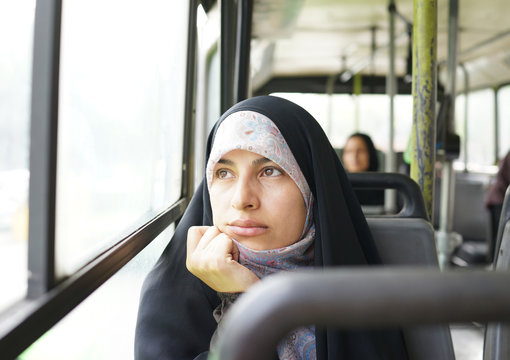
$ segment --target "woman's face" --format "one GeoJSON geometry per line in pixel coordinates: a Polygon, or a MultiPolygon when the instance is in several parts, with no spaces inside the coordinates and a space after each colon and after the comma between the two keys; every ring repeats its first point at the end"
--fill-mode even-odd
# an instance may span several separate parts
{"type": "Polygon", "coordinates": [[[370,163],[370,157],[368,149],[364,141],[358,136],[354,136],[349,139],[345,145],[342,157],[343,163],[345,167],[348,172],[358,172],[367,171],[369,167],[370,163]]]}
{"type": "Polygon", "coordinates": [[[281,248],[292,244],[298,241],[303,230],[306,217],[306,210],[303,196],[296,184],[277,164],[258,154],[243,150],[234,150],[224,155],[214,167],[213,176],[210,188],[210,197],[213,215],[213,222],[221,231],[249,248],[256,250],[265,250],[281,248]]]}

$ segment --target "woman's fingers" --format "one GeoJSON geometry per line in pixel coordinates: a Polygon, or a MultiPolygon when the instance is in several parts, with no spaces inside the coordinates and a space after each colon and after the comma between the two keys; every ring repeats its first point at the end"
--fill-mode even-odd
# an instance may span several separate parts
{"type": "Polygon", "coordinates": [[[193,226],[188,229],[187,243],[186,262],[186,266],[190,271],[191,261],[192,257],[205,232],[211,227],[208,226],[193,226]]]}
{"type": "Polygon", "coordinates": [[[198,227],[200,232],[202,233],[202,236],[196,247],[196,250],[202,250],[206,248],[221,232],[219,230],[216,226],[204,227],[200,226],[202,227],[198,227]],[[205,231],[203,231],[204,229],[205,227],[205,231]]]}
{"type": "MultiPolygon", "coordinates": [[[[220,232],[216,226],[197,226],[195,227],[191,227],[188,231],[186,265],[189,271],[196,275],[200,272],[208,271],[209,268],[218,266],[218,262],[220,259],[224,260],[227,255],[223,253],[225,246],[218,246],[218,240],[217,239],[219,235],[225,235],[220,232]]],[[[225,242],[224,238],[221,242],[225,242]]]]}
{"type": "Polygon", "coordinates": [[[196,248],[205,232],[211,227],[207,226],[193,226],[188,229],[187,243],[187,247],[188,253],[194,251],[196,248]]]}
{"type": "Polygon", "coordinates": [[[188,237],[186,266],[190,272],[216,291],[227,292],[237,292],[244,291],[259,279],[253,272],[238,263],[239,257],[239,250],[231,238],[225,234],[220,232],[216,227],[205,227],[193,227],[188,230],[188,237]]]}

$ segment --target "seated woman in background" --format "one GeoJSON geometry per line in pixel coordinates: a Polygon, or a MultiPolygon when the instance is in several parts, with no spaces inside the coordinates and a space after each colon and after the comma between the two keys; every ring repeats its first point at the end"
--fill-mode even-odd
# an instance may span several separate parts
{"type": "Polygon", "coordinates": [[[490,214],[492,241],[490,244],[490,253],[491,259],[494,254],[499,224],[505,193],[510,183],[510,152],[508,152],[506,156],[499,162],[499,169],[495,181],[488,190],[485,201],[485,207],[489,210],[490,214]]]}
{"type": "MultiPolygon", "coordinates": [[[[269,95],[248,99],[235,105],[222,116],[213,129],[208,139],[206,174],[175,231],[174,235],[158,262],[145,281],[142,290],[135,337],[135,359],[206,359],[213,336],[223,315],[233,301],[255,283],[279,271],[295,271],[303,268],[379,264],[380,260],[368,226],[338,158],[319,124],[304,109],[289,101],[269,95]]],[[[306,326],[293,331],[280,342],[275,352],[275,359],[285,360],[296,359],[408,359],[400,330],[350,331],[306,326]]]]}
{"type": "MultiPolygon", "coordinates": [[[[379,162],[376,149],[371,139],[368,135],[361,133],[353,133],[348,139],[344,147],[342,155],[342,161],[345,167],[348,172],[356,172],[379,171],[379,162]]],[[[384,190],[355,190],[355,193],[361,205],[384,205],[384,190]]]]}

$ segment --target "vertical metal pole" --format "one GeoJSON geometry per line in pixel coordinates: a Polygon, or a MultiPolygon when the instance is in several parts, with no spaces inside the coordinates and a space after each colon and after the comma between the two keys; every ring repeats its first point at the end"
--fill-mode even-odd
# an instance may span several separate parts
{"type": "MultiPolygon", "coordinates": [[[[386,157],[386,164],[385,168],[386,172],[396,172],[394,145],[394,99],[396,91],[395,62],[395,13],[396,9],[394,0],[390,0],[389,7],[389,64],[388,75],[386,81],[386,89],[389,101],[389,136],[388,151],[386,157]]],[[[393,213],[396,209],[396,194],[395,190],[385,190],[385,208],[386,212],[393,213]]]]}
{"type": "Polygon", "coordinates": [[[233,105],[235,100],[234,89],[235,47],[236,49],[236,19],[235,12],[237,8],[237,1],[231,1],[223,0],[220,2],[221,14],[221,24],[220,47],[220,93],[220,112],[223,113],[233,105]]]}
{"type": "Polygon", "coordinates": [[[332,121],[333,123],[332,114],[333,99],[332,97],[334,90],[334,85],[338,77],[339,76],[335,74],[330,76],[329,76],[326,83],[326,92],[328,96],[327,118],[327,124],[326,133],[328,137],[331,137],[332,129],[332,121]]]}
{"type": "Polygon", "coordinates": [[[353,90],[355,105],[355,115],[354,128],[354,132],[358,132],[360,128],[360,121],[359,108],[360,96],[359,96],[362,92],[362,76],[360,73],[356,73],[353,77],[353,90]]]}
{"type": "Polygon", "coordinates": [[[253,4],[253,0],[239,0],[238,6],[237,39],[235,57],[234,82],[234,103],[236,103],[249,97],[250,63],[251,35],[253,4]]]}
{"type": "Polygon", "coordinates": [[[377,49],[376,42],[377,27],[373,26],[371,28],[371,45],[370,64],[370,74],[371,76],[375,76],[375,53],[377,49]]]}
{"type": "MultiPolygon", "coordinates": [[[[197,79],[196,104],[194,136],[194,188],[195,190],[200,183],[204,174],[204,169],[207,135],[207,104],[208,106],[207,90],[209,86],[208,62],[208,58],[207,54],[209,49],[205,48],[209,45],[204,42],[204,37],[197,33],[197,69],[196,73],[197,79]]],[[[199,32],[203,33],[204,29],[202,27],[199,32]]]]}
{"type": "Polygon", "coordinates": [[[190,200],[193,194],[194,170],[194,136],[195,131],[194,127],[195,119],[195,98],[197,59],[196,55],[197,51],[197,18],[198,0],[190,0],[188,31],[187,54],[186,85],[185,110],[184,113],[185,122],[184,127],[183,162],[183,179],[181,187],[182,196],[190,200]]]}
{"type": "Polygon", "coordinates": [[[463,72],[464,76],[464,112],[463,127],[464,137],[462,147],[463,145],[463,153],[464,171],[467,172],[468,154],[467,155],[468,123],[468,114],[469,80],[469,74],[464,64],[459,64],[463,72]]]}
{"type": "Polygon", "coordinates": [[[35,17],[31,112],[30,149],[29,219],[29,234],[28,267],[29,272],[27,298],[35,298],[43,294],[53,287],[55,283],[55,230],[57,151],[59,76],[61,18],[62,0],[37,0],[35,17]]]}
{"type": "Polygon", "coordinates": [[[495,87],[494,90],[494,165],[498,165],[499,155],[500,144],[499,139],[499,109],[498,111],[499,106],[498,95],[499,87],[495,87]]]}
{"type": "MultiPolygon", "coordinates": [[[[455,173],[453,169],[453,162],[445,153],[442,166],[441,192],[439,228],[437,239],[437,247],[439,264],[442,268],[446,267],[451,253],[457,244],[457,239],[452,232],[453,224],[453,210],[455,186],[455,173]]],[[[447,87],[446,91],[451,100],[445,125],[447,134],[454,131],[455,123],[456,81],[457,57],[458,12],[458,0],[449,0],[449,31],[447,71],[448,76],[447,87]]]]}
{"type": "Polygon", "coordinates": [[[412,154],[411,169],[411,176],[419,185],[423,193],[426,206],[429,216],[433,218],[435,146],[436,139],[435,117],[437,82],[436,74],[437,64],[436,54],[437,50],[437,0],[414,0],[413,22],[414,26],[413,35],[413,117],[412,154]]]}

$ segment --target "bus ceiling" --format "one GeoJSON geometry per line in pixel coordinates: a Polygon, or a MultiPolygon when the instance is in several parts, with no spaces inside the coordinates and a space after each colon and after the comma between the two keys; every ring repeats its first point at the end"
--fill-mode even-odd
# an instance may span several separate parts
{"type": "MultiPolygon", "coordinates": [[[[352,76],[361,73],[363,86],[362,92],[384,93],[384,83],[389,67],[389,0],[360,0],[253,0],[252,48],[251,53],[251,83],[253,95],[283,90],[288,85],[295,90],[302,87],[302,92],[324,92],[323,80],[333,75],[338,75],[335,92],[352,92],[352,76]]],[[[508,6],[507,0],[488,0],[483,3],[463,0],[459,5],[458,61],[469,74],[470,88],[491,87],[510,82],[510,29],[505,11],[494,11],[508,6]]],[[[399,80],[398,93],[410,93],[410,45],[414,0],[395,0],[394,10],[397,16],[395,38],[395,72],[399,80]]],[[[446,61],[448,50],[448,0],[438,0],[438,24],[437,53],[440,96],[441,86],[446,80],[446,61]]],[[[458,79],[461,84],[465,72],[458,68],[458,79]]],[[[459,91],[464,91],[463,86],[458,86],[459,91]]]]}

